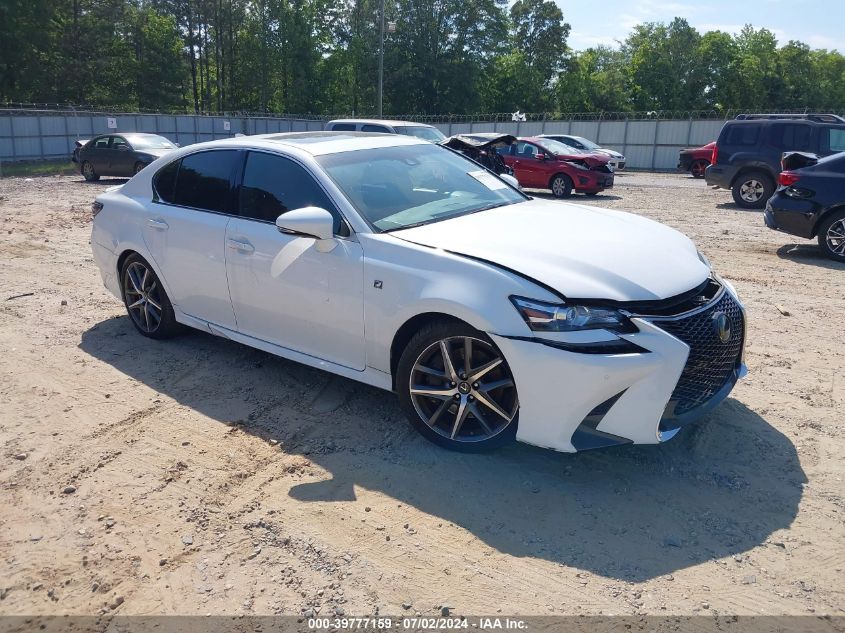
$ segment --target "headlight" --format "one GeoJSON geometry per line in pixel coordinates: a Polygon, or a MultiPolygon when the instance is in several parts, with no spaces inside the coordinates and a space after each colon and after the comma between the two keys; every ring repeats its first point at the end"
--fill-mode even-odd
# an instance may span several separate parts
{"type": "Polygon", "coordinates": [[[697,250],[697,253],[699,260],[703,263],[711,270],[712,266],[708,258],[699,250],[697,250]]]}
{"type": "Polygon", "coordinates": [[[617,310],[585,305],[575,305],[553,304],[517,297],[510,297],[512,302],[530,328],[535,331],[556,332],[567,332],[592,329],[606,329],[616,332],[633,332],[637,331],[635,327],[626,316],[617,310]]]}

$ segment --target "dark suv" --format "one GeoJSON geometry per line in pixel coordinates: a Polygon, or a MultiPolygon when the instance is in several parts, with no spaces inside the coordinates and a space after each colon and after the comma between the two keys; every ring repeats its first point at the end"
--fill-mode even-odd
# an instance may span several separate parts
{"type": "Polygon", "coordinates": [[[795,151],[811,152],[821,156],[845,150],[845,118],[830,114],[779,115],[775,114],[739,115],[736,120],[727,121],[722,129],[713,152],[711,164],[705,171],[705,178],[708,185],[732,190],[734,201],[743,208],[763,208],[775,190],[778,175],[781,170],[781,159],[784,152],[795,151]]]}

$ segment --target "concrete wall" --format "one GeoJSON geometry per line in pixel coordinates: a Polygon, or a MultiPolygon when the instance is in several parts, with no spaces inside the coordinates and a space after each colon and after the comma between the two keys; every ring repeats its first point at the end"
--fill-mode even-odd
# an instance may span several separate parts
{"type": "MultiPolygon", "coordinates": [[[[111,132],[143,132],[158,133],[183,146],[233,136],[237,133],[256,134],[322,130],[324,122],[320,120],[213,116],[137,114],[102,114],[42,111],[30,114],[15,111],[10,113],[0,112],[0,161],[11,162],[23,160],[68,158],[72,152],[75,140],[111,132]],[[115,119],[116,129],[108,128],[109,117],[115,119]],[[225,122],[229,123],[229,130],[225,130],[225,122]]],[[[627,167],[634,169],[670,170],[676,168],[679,149],[708,143],[717,137],[724,120],[679,120],[582,121],[578,120],[518,122],[440,123],[436,126],[448,135],[466,132],[499,132],[523,136],[557,133],[583,136],[623,153],[627,158],[627,167]]]]}

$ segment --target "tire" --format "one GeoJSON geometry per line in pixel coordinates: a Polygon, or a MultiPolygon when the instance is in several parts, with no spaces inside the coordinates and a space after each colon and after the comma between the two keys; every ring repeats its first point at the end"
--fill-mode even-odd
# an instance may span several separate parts
{"type": "Polygon", "coordinates": [[[845,209],[834,212],[824,219],[820,225],[817,238],[820,249],[825,256],[835,261],[841,262],[845,262],[845,209]]]}
{"type": "Polygon", "coordinates": [[[155,339],[164,339],[173,336],[181,331],[182,327],[177,323],[172,305],[158,278],[150,265],[136,252],[127,257],[121,268],[120,276],[122,295],[130,320],[138,332],[147,337],[155,339]]]}
{"type": "Polygon", "coordinates": [[[417,431],[427,439],[441,447],[461,452],[481,452],[502,446],[514,440],[518,423],[518,400],[513,377],[505,359],[489,337],[466,324],[458,321],[435,321],[422,328],[411,340],[403,352],[397,368],[396,387],[401,407],[417,431]],[[465,361],[467,348],[470,359],[468,376],[465,361]],[[451,364],[451,369],[443,359],[444,348],[451,364]],[[475,373],[478,380],[472,380],[475,373]]]}
{"type": "Polygon", "coordinates": [[[766,173],[759,171],[750,171],[739,176],[734,182],[732,189],[733,199],[738,206],[749,209],[759,209],[764,207],[767,201],[774,192],[774,183],[771,177],[766,173]]]}
{"type": "Polygon", "coordinates": [[[91,182],[100,180],[100,175],[96,173],[92,164],[88,161],[84,161],[82,164],[82,174],[87,182],[91,182]]]}
{"type": "Polygon", "coordinates": [[[690,173],[694,178],[699,179],[704,178],[706,169],[710,163],[706,160],[701,159],[693,161],[690,167],[690,173]]]}
{"type": "Polygon", "coordinates": [[[146,167],[146,164],[141,162],[137,162],[134,166],[133,171],[133,175],[137,174],[146,167]]]}
{"type": "Polygon", "coordinates": [[[550,182],[550,188],[554,196],[560,198],[565,198],[571,195],[573,188],[573,183],[570,177],[565,174],[556,174],[550,182]]]}

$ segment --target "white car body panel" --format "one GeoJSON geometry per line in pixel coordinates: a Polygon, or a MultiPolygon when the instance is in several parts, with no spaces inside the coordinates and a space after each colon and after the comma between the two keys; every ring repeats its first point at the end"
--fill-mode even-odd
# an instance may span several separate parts
{"type": "Polygon", "coordinates": [[[401,145],[423,145],[427,142],[402,135],[338,135],[299,143],[279,135],[236,138],[177,149],[123,185],[97,197],[104,206],[93,222],[91,247],[106,289],[121,298],[118,270],[121,255],[135,251],[149,262],[171,300],[179,322],[271,353],[384,389],[392,389],[396,359],[391,350],[395,336],[405,324],[430,313],[454,317],[489,335],[510,365],[520,400],[517,440],[560,451],[575,451],[571,438],[587,414],[603,402],[624,391],[595,429],[637,443],[657,443],[672,435],[658,431],[661,416],[689,356],[690,346],[644,318],[632,318],[639,332],[619,335],[603,329],[568,332],[533,332],[509,300],[512,295],[555,304],[566,299],[596,299],[620,302],[668,299],[697,287],[712,274],[688,238],[668,227],[631,214],[557,202],[534,200],[389,233],[375,233],[314,160],[322,154],[401,145]],[[282,234],[270,223],[152,203],[151,180],[159,168],[182,155],[213,147],[238,147],[279,153],[306,165],[353,228],[351,237],[325,240],[282,234]],[[649,353],[607,354],[566,351],[544,343],[590,343],[629,340],[649,353]]]}
{"type": "Polygon", "coordinates": [[[546,200],[533,200],[524,204],[502,207],[485,212],[395,232],[396,237],[493,262],[524,274],[554,288],[564,296],[579,299],[596,298],[618,301],[632,301],[662,299],[677,295],[701,284],[709,276],[709,268],[698,259],[696,248],[689,238],[669,227],[633,214],[546,200]],[[597,250],[594,239],[599,235],[603,237],[603,247],[597,250]]]}
{"type": "Polygon", "coordinates": [[[237,332],[360,371],[365,367],[364,325],[362,292],[363,278],[363,253],[360,244],[351,240],[337,239],[335,248],[328,252],[319,252],[315,238],[283,234],[272,224],[233,217],[226,231],[226,271],[237,323],[237,332]]]}

